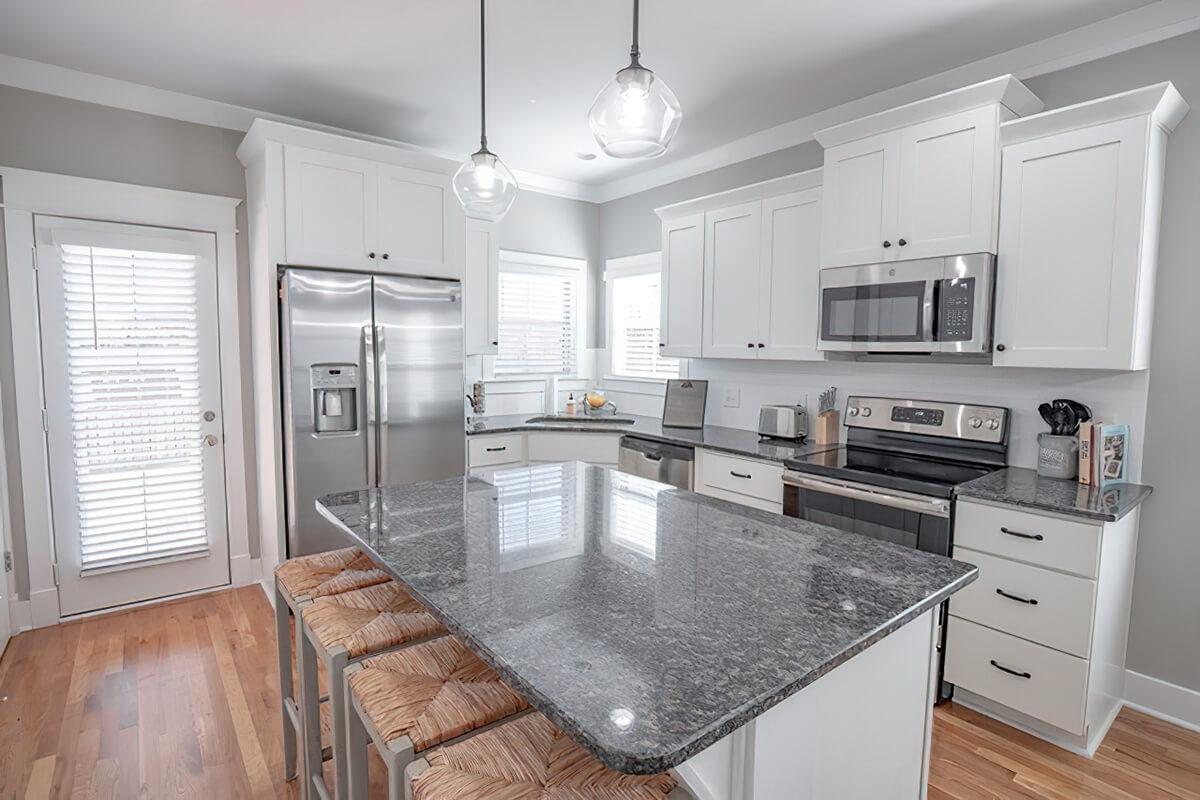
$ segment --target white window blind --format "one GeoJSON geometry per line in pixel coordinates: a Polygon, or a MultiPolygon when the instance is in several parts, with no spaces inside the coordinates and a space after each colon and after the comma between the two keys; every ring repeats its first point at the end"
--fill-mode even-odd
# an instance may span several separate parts
{"type": "Polygon", "coordinates": [[[660,352],[660,305],[661,279],[659,271],[610,276],[610,333],[611,373],[617,377],[662,379],[678,377],[680,364],[677,359],[661,357],[660,352]]]}
{"type": "Polygon", "coordinates": [[[632,479],[627,475],[614,472],[610,477],[614,491],[611,496],[611,509],[610,528],[612,541],[652,559],[656,557],[658,536],[658,494],[663,490],[648,482],[632,479]]]}
{"type": "Polygon", "coordinates": [[[534,374],[577,374],[580,317],[579,298],[580,270],[515,263],[502,259],[500,264],[498,310],[499,343],[494,369],[495,375],[534,374]]]}
{"type": "Polygon", "coordinates": [[[492,477],[496,488],[500,553],[507,553],[560,544],[571,535],[575,528],[573,506],[564,495],[563,469],[557,463],[497,473],[492,477]]]}
{"type": "Polygon", "coordinates": [[[208,550],[201,425],[196,255],[123,250],[62,244],[62,252],[71,437],[78,501],[82,571],[87,571],[204,552],[208,550]]]}

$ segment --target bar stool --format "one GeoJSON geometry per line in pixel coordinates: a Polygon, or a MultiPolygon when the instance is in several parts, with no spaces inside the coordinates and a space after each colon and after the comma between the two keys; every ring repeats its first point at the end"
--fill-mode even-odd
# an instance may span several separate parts
{"type": "Polygon", "coordinates": [[[292,668],[294,661],[292,646],[291,618],[298,615],[300,609],[316,598],[354,590],[387,582],[390,576],[377,568],[368,556],[355,546],[290,559],[275,567],[275,613],[278,659],[280,678],[285,777],[288,781],[295,777],[299,769],[297,761],[297,740],[300,729],[300,719],[294,690],[292,668]]]}
{"type": "Polygon", "coordinates": [[[530,709],[529,705],[456,637],[447,636],[361,661],[347,668],[349,797],[353,800],[366,800],[368,793],[367,758],[368,738],[373,741],[388,770],[389,800],[398,800],[405,796],[405,768],[419,755],[436,746],[480,731],[530,709]]]}
{"type": "Polygon", "coordinates": [[[318,657],[325,668],[329,686],[329,701],[333,719],[332,752],[336,778],[334,797],[343,800],[348,794],[345,689],[344,671],[350,663],[400,647],[418,643],[446,633],[446,629],[395,581],[349,592],[318,598],[302,609],[300,618],[302,634],[298,651],[301,716],[304,744],[304,765],[308,774],[303,796],[314,790],[323,798],[330,797],[322,772],[323,760],[319,726],[318,657]]]}
{"type": "Polygon", "coordinates": [[[626,775],[607,768],[537,712],[510,721],[458,743],[439,748],[408,765],[406,800],[492,800],[496,798],[569,797],[573,800],[691,800],[691,795],[668,774],[646,776],[626,775]]]}

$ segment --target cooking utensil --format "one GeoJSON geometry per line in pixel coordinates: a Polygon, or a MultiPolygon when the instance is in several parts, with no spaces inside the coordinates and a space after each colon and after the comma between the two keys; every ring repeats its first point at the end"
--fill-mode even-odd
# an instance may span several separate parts
{"type": "Polygon", "coordinates": [[[1053,415],[1053,407],[1048,403],[1043,402],[1037,407],[1042,418],[1051,428],[1053,430],[1055,423],[1053,415]]]}
{"type": "Polygon", "coordinates": [[[1077,401],[1069,399],[1061,399],[1053,402],[1060,403],[1064,403],[1071,406],[1075,412],[1079,423],[1090,421],[1094,417],[1091,409],[1086,405],[1077,401]]]}

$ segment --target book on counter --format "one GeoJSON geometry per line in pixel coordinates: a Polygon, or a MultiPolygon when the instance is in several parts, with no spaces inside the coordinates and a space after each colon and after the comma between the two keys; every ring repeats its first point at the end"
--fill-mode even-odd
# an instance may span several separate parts
{"type": "Polygon", "coordinates": [[[1128,425],[1099,421],[1092,421],[1081,424],[1079,431],[1079,483],[1087,485],[1102,487],[1108,484],[1127,481],[1130,430],[1128,425]]]}

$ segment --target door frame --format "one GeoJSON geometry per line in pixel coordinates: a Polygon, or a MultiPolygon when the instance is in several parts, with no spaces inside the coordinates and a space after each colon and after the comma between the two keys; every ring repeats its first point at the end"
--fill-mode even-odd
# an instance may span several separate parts
{"type": "Polygon", "coordinates": [[[236,209],[242,199],[208,195],[39,172],[0,166],[4,197],[4,220],[13,342],[29,342],[29,346],[13,348],[17,424],[28,561],[30,622],[35,629],[62,621],[55,572],[56,559],[50,497],[47,443],[42,416],[44,407],[34,239],[34,215],[59,216],[118,223],[202,231],[216,236],[220,368],[224,429],[221,443],[225,461],[226,517],[228,531],[231,585],[239,586],[258,581],[256,559],[251,559],[243,398],[243,354],[249,355],[242,342],[243,315],[237,282],[236,209]]]}

